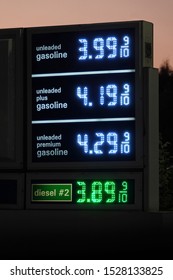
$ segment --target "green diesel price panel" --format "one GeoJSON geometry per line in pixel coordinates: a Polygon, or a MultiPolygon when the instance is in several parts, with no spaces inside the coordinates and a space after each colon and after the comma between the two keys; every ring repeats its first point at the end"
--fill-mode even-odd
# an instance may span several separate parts
{"type": "Polygon", "coordinates": [[[90,173],[86,172],[82,173],[49,173],[45,174],[35,173],[28,175],[27,180],[27,208],[35,208],[78,209],[87,209],[92,208],[97,209],[112,209],[116,208],[123,209],[141,209],[142,205],[141,198],[142,173],[124,173],[108,172],[101,174],[97,172],[90,173]]]}

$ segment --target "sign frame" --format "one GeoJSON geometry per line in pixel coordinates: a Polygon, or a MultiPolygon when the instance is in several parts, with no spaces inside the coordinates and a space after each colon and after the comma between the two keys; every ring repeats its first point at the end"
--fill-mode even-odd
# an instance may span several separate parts
{"type": "MultiPolygon", "coordinates": [[[[1,117],[0,127],[2,130],[6,130],[6,134],[3,140],[3,131],[1,131],[2,138],[0,144],[2,147],[2,151],[0,151],[0,169],[23,169],[23,116],[23,88],[24,84],[23,75],[23,28],[10,28],[8,29],[0,29],[0,42],[8,42],[7,58],[7,62],[2,71],[7,72],[3,75],[6,75],[3,80],[1,86],[2,93],[1,106],[5,101],[4,107],[6,110],[1,117]],[[6,91],[6,96],[4,99],[4,91],[6,91]]],[[[5,58],[5,54],[1,53],[3,54],[5,58]]]]}

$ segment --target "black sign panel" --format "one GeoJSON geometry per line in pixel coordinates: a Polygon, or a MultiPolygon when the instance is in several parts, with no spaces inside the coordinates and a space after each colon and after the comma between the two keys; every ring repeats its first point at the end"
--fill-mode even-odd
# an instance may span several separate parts
{"type": "Polygon", "coordinates": [[[143,22],[125,22],[123,23],[97,24],[74,26],[30,28],[27,32],[28,62],[28,134],[29,138],[28,151],[28,167],[35,168],[89,168],[121,167],[141,167],[143,154],[142,131],[142,71],[143,57],[141,56],[143,35],[143,22]]]}

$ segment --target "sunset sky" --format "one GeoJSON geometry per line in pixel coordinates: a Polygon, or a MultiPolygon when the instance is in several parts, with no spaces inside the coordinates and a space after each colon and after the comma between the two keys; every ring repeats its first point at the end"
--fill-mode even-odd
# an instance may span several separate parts
{"type": "Polygon", "coordinates": [[[31,0],[27,1],[21,0],[0,0],[0,28],[28,27],[37,26],[67,25],[76,24],[107,22],[129,21],[134,20],[144,20],[152,22],[154,25],[154,67],[159,68],[165,60],[169,60],[171,66],[173,66],[173,0],[94,0],[31,0]]]}

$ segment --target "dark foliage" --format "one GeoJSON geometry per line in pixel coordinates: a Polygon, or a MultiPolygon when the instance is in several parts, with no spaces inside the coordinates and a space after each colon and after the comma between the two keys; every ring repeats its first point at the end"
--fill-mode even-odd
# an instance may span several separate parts
{"type": "Polygon", "coordinates": [[[173,118],[172,116],[173,112],[173,71],[168,61],[165,61],[159,70],[159,128],[160,134],[159,153],[160,151],[159,157],[159,161],[160,191],[160,210],[168,210],[173,209],[173,161],[172,163],[173,157],[173,130],[172,126],[173,118]]]}
{"type": "Polygon", "coordinates": [[[171,67],[170,66],[168,61],[165,61],[159,70],[159,127],[163,140],[163,142],[168,142],[170,143],[170,147],[171,155],[173,155],[173,127],[172,129],[173,118],[173,71],[171,67]]]}

